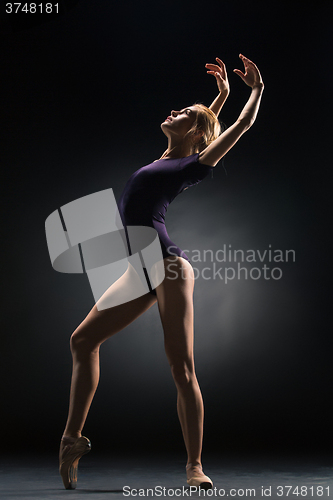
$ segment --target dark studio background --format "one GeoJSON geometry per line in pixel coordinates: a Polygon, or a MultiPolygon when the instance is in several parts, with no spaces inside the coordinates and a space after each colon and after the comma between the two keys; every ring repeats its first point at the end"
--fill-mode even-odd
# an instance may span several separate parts
{"type": "MultiPolygon", "coordinates": [[[[199,101],[209,106],[216,94],[215,78],[207,74],[204,65],[219,56],[227,65],[231,91],[220,118],[231,126],[251,92],[231,70],[242,67],[237,55],[241,52],[258,63],[266,86],[256,123],[225,158],[226,175],[221,165],[215,169],[213,181],[210,177],[175,200],[168,211],[167,226],[171,238],[183,249],[220,249],[225,244],[237,249],[295,249],[297,261],[280,264],[284,276],[279,280],[197,280],[195,290],[195,349],[197,372],[205,403],[204,452],[308,454],[314,457],[331,451],[332,354],[330,213],[332,82],[331,55],[331,2],[302,2],[168,1],[118,2],[81,0],[56,20],[29,27],[9,22],[2,11],[1,64],[2,250],[2,375],[1,445],[4,450],[57,452],[67,413],[71,368],[69,337],[95,303],[85,275],[63,274],[53,271],[47,249],[44,225],[49,213],[72,200],[111,187],[118,198],[130,173],[160,156],[167,145],[159,125],[171,111],[199,101]]],[[[117,453],[185,451],[176,412],[176,393],[164,353],[162,329],[156,305],[129,327],[104,344],[101,351],[101,380],[83,433],[93,441],[95,450],[117,453]]]]}

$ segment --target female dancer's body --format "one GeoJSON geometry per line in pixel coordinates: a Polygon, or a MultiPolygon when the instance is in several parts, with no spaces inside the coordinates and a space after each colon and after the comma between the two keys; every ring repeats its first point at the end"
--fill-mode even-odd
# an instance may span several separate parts
{"type": "MultiPolygon", "coordinates": [[[[154,293],[148,293],[128,302],[107,309],[99,310],[96,304],[71,336],[71,348],[73,359],[73,368],[68,421],[60,444],[60,472],[66,489],[75,489],[78,459],[90,450],[90,441],[81,434],[99,379],[99,348],[103,342],[124,328],[157,302],[164,332],[165,350],[178,393],[177,408],[188,457],[186,469],[188,484],[208,488],[212,487],[212,481],[202,473],[201,456],[203,429],[203,404],[200,390],[195,372],[193,354],[193,298],[194,278],[192,266],[181,251],[175,253],[166,249],[164,237],[159,234],[164,258],[165,277],[154,293]]],[[[161,159],[188,159],[204,170],[215,166],[253,123],[257,115],[264,86],[258,68],[248,59],[240,55],[245,67],[245,74],[238,70],[234,70],[252,90],[249,99],[235,123],[219,136],[217,116],[229,92],[229,86],[225,67],[222,61],[217,59],[218,65],[207,63],[208,72],[216,77],[220,93],[209,109],[199,105],[191,106],[180,111],[172,111],[171,116],[164,121],[161,127],[168,139],[168,147],[161,159]]],[[[131,267],[106,291],[108,297],[116,296],[131,283],[131,267]]],[[[195,181],[189,179],[177,189],[176,195],[184,189],[184,185],[191,185],[197,182],[207,174],[201,172],[199,180],[195,181]]],[[[126,205],[121,214],[123,219],[127,218],[126,205]]],[[[131,224],[128,220],[123,220],[124,224],[131,224]]]]}

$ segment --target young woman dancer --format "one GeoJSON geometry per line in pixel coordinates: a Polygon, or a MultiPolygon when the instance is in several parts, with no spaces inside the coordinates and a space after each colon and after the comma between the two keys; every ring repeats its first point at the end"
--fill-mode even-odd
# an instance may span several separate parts
{"type": "MultiPolygon", "coordinates": [[[[216,58],[217,64],[206,64],[207,72],[216,77],[219,94],[209,108],[196,104],[174,112],[160,125],[168,140],[168,147],[160,159],[140,169],[131,176],[118,203],[118,207],[124,226],[149,226],[156,229],[162,248],[165,277],[162,283],[148,293],[128,302],[100,311],[96,304],[71,336],[71,350],[73,358],[73,367],[68,420],[60,444],[60,472],[66,489],[76,488],[78,460],[90,450],[90,441],[81,434],[99,379],[99,348],[103,342],[124,328],[157,302],[164,332],[165,349],[177,390],[177,409],[188,457],[186,466],[187,482],[190,486],[199,486],[203,488],[212,488],[212,480],[202,472],[201,457],[203,430],[203,402],[195,372],[193,354],[193,299],[194,273],[188,258],[169,238],[164,225],[164,217],[167,206],[181,191],[201,181],[251,126],[256,118],[264,86],[259,70],[252,61],[240,54],[246,72],[234,70],[252,90],[249,98],[237,120],[221,134],[217,117],[230,90],[225,65],[220,59],[216,58]]],[[[108,296],[116,296],[131,282],[131,266],[107,291],[108,296]]]]}

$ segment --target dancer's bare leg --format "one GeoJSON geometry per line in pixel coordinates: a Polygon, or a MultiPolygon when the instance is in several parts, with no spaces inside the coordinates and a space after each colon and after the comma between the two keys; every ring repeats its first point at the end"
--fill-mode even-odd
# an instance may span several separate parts
{"type": "Polygon", "coordinates": [[[166,276],[164,280],[156,289],[159,309],[164,331],[165,347],[166,353],[178,393],[177,408],[188,456],[188,464],[201,465],[201,458],[203,431],[203,418],[204,414],[202,397],[195,372],[193,350],[193,299],[194,277],[192,266],[185,260],[180,257],[165,259],[166,276]]]}
{"type": "MultiPolygon", "coordinates": [[[[95,305],[87,316],[73,333],[71,337],[71,350],[73,358],[73,366],[70,397],[69,413],[63,437],[64,444],[72,442],[74,438],[81,437],[81,433],[93,398],[99,381],[99,349],[101,344],[110,337],[124,328],[132,322],[156,302],[156,297],[149,293],[129,302],[99,311],[95,305]]],[[[125,286],[129,286],[127,271],[119,280],[110,287],[107,293],[111,296],[114,294],[118,295],[125,286]]]]}

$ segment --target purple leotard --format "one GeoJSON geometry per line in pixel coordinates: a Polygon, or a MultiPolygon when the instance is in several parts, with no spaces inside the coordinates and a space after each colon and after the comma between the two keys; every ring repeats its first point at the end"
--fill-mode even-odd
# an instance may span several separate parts
{"type": "Polygon", "coordinates": [[[139,169],[130,177],[118,202],[119,211],[124,226],[138,225],[147,226],[155,228],[158,234],[164,258],[177,255],[189,261],[186,254],[170,240],[165,225],[165,214],[169,205],[177,195],[181,193],[185,188],[197,184],[206,177],[213,168],[198,162],[199,153],[187,157],[176,159],[160,159],[139,169]]]}
{"type": "MultiPolygon", "coordinates": [[[[198,163],[199,153],[184,158],[174,159],[160,159],[139,169],[130,177],[118,202],[118,208],[125,230],[127,226],[146,226],[154,228],[157,232],[161,246],[163,258],[177,255],[189,261],[187,255],[170,240],[165,225],[165,214],[169,205],[178,194],[188,187],[197,184],[205,178],[214,167],[198,163]]],[[[144,269],[150,293],[157,295],[152,288],[145,269],[144,269]]],[[[129,255],[132,252],[129,246],[129,255]]]]}

